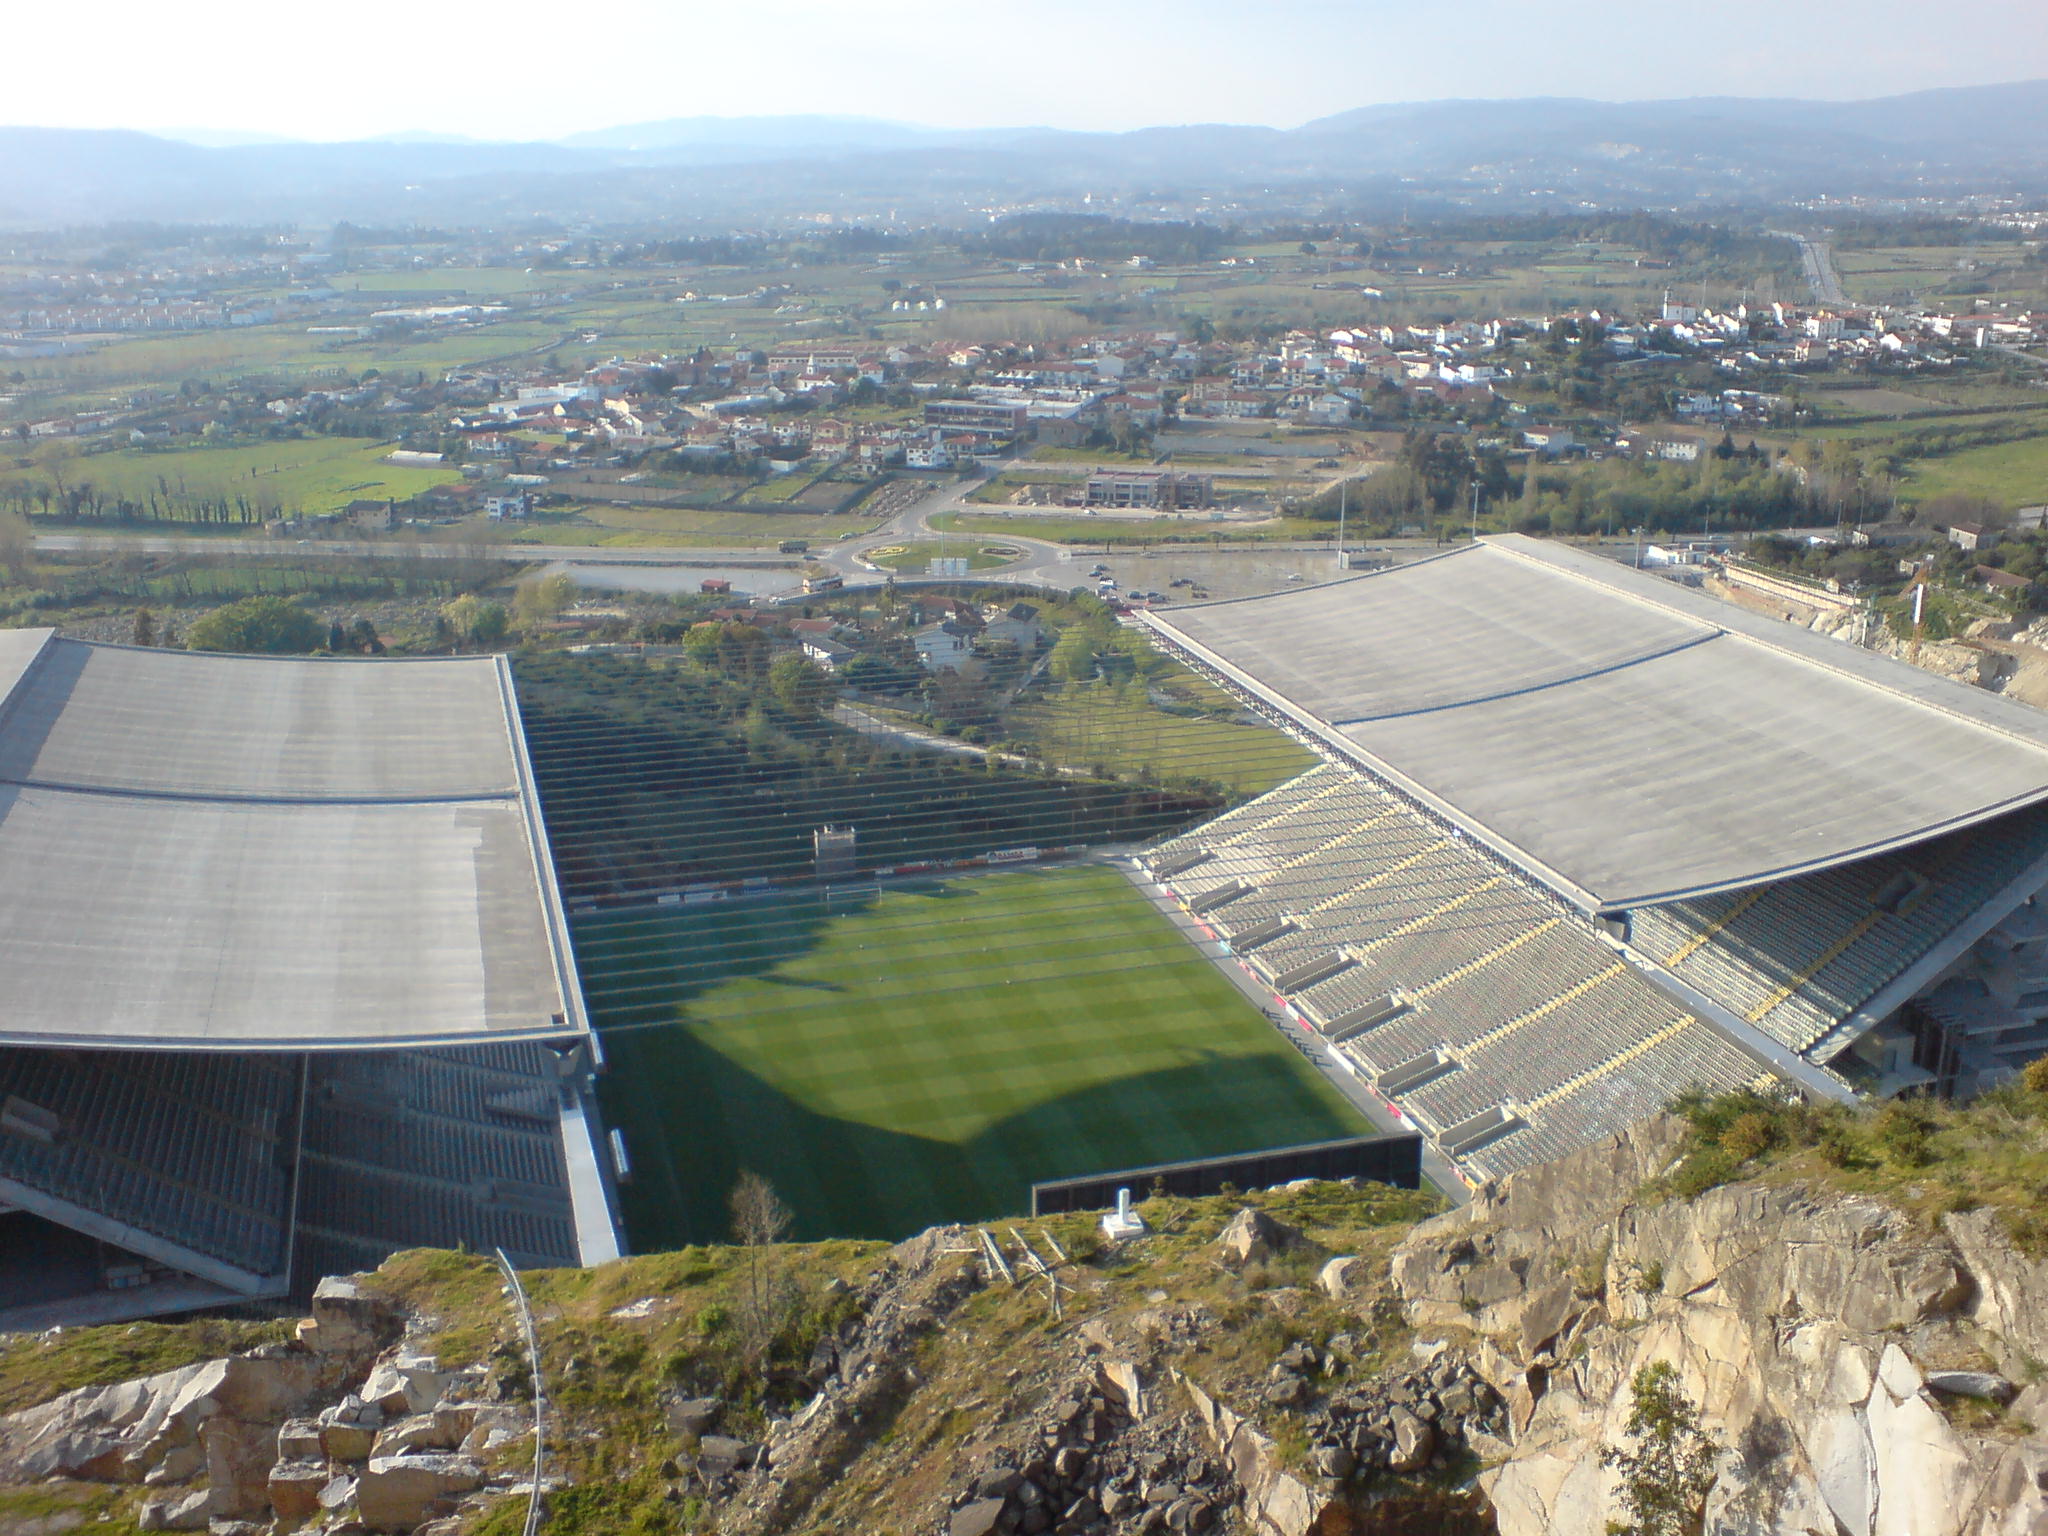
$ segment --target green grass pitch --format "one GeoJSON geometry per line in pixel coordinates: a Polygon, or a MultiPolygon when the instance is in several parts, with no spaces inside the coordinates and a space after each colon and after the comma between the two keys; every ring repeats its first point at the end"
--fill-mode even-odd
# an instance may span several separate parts
{"type": "Polygon", "coordinates": [[[604,1087],[610,1122],[624,1129],[636,1172],[623,1194],[633,1245],[646,1250],[723,1238],[728,1190],[742,1167],[765,1174],[795,1212],[795,1237],[900,1237],[939,1221],[980,1219],[1027,1210],[1031,1181],[1366,1133],[1364,1119],[1302,1060],[1215,969],[1113,869],[1010,871],[900,887],[833,901],[762,899],[678,912],[605,914],[579,920],[575,937],[587,993],[611,1063],[604,1087]]]}

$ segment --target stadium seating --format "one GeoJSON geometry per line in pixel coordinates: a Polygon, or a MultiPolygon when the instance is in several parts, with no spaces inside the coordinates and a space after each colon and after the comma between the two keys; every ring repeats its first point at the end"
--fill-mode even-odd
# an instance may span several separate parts
{"type": "Polygon", "coordinates": [[[1602,933],[1475,843],[1350,769],[1326,764],[1204,827],[1161,844],[1149,857],[1167,885],[1331,1042],[1343,1062],[1403,1108],[1474,1176],[1492,1176],[1571,1150],[1652,1112],[1689,1087],[1727,1088],[1769,1076],[1756,1060],[1633,971],[1602,933]]]}
{"type": "Polygon", "coordinates": [[[559,1129],[561,1080],[556,1053],[539,1044],[505,1044],[471,1048],[334,1054],[312,1058],[301,1188],[297,1271],[306,1279],[375,1265],[394,1250],[416,1244],[490,1251],[501,1246],[520,1265],[572,1265],[579,1262],[559,1129]]]}
{"type": "Polygon", "coordinates": [[[1642,953],[1792,1049],[1808,1050],[2048,852],[2048,810],[2035,809],[1887,854],[1796,878],[1691,901],[1638,909],[1630,914],[1630,940],[1642,953]]]}
{"type": "Polygon", "coordinates": [[[572,1265],[579,1262],[560,1132],[561,1079],[555,1054],[538,1043],[324,1055],[0,1049],[0,1176],[30,1193],[163,1241],[157,1257],[176,1267],[182,1254],[220,1263],[253,1277],[283,1276],[289,1254],[299,1291],[326,1274],[371,1267],[399,1248],[417,1245],[506,1250],[519,1264],[572,1265]],[[291,1232],[293,1155],[299,1159],[297,1240],[291,1232]]]}
{"type": "Polygon", "coordinates": [[[0,1050],[0,1175],[44,1197],[115,1221],[173,1246],[256,1277],[279,1273],[284,1261],[291,1147],[300,1085],[296,1058],[148,1052],[91,1052],[14,1047],[0,1050]]]}

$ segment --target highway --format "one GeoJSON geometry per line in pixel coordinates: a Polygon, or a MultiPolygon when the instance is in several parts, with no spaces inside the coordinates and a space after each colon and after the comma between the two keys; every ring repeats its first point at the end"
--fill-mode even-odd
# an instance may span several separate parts
{"type": "Polygon", "coordinates": [[[1833,262],[1830,244],[1794,231],[1770,231],[1782,238],[1793,240],[1799,245],[1804,273],[1815,303],[1823,307],[1840,308],[1851,302],[1844,292],[1839,274],[1833,262]]]}

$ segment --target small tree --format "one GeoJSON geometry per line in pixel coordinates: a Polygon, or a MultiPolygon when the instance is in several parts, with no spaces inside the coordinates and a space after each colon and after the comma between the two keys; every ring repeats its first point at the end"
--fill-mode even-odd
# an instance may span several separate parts
{"type": "Polygon", "coordinates": [[[131,640],[134,645],[141,647],[152,647],[157,639],[154,615],[146,607],[137,610],[134,616],[131,640]]]}
{"type": "Polygon", "coordinates": [[[504,639],[509,627],[509,618],[503,606],[470,593],[458,597],[442,607],[441,617],[462,643],[484,647],[492,646],[504,639]]]}
{"type": "Polygon", "coordinates": [[[745,1250],[747,1270],[741,1320],[742,1345],[749,1368],[758,1368],[765,1360],[791,1309],[791,1293],[772,1248],[785,1236],[793,1218],[766,1178],[751,1170],[742,1170],[730,1196],[734,1240],[745,1250]]]}
{"type": "Polygon", "coordinates": [[[521,583],[514,593],[513,616],[521,628],[534,629],[562,612],[575,599],[578,589],[573,579],[566,574],[559,573],[521,583]]]}
{"type": "Polygon", "coordinates": [[[769,676],[770,687],[782,708],[792,716],[803,719],[813,719],[823,710],[833,691],[830,676],[799,652],[792,651],[779,656],[771,666],[769,676]]]}
{"type": "Polygon", "coordinates": [[[1632,1379],[1632,1409],[1625,1429],[1635,1448],[1603,1447],[1602,1464],[1620,1473],[1620,1500],[1628,1519],[1607,1523],[1608,1536],[1695,1536],[1702,1526],[1705,1500],[1717,1479],[1713,1465],[1722,1448],[1701,1426],[1699,1411],[1682,1390],[1676,1368],[1662,1361],[1640,1368],[1632,1379]]]}

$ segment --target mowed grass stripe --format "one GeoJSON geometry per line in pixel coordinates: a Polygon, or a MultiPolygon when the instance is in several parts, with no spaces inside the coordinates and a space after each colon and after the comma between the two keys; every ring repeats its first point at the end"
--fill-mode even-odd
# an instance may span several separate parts
{"type": "Polygon", "coordinates": [[[743,902],[683,912],[602,915],[578,921],[575,938],[593,1012],[614,1064],[605,1084],[611,1119],[624,1128],[638,1172],[625,1197],[634,1243],[643,1248],[714,1239],[725,1231],[725,1196],[741,1167],[765,1173],[792,1207],[799,1236],[900,1236],[938,1221],[979,1219],[1023,1210],[1031,1181],[1359,1133],[1367,1127],[1340,1095],[1300,1060],[1219,972],[1113,870],[1024,870],[892,889],[859,900],[743,902]]]}

